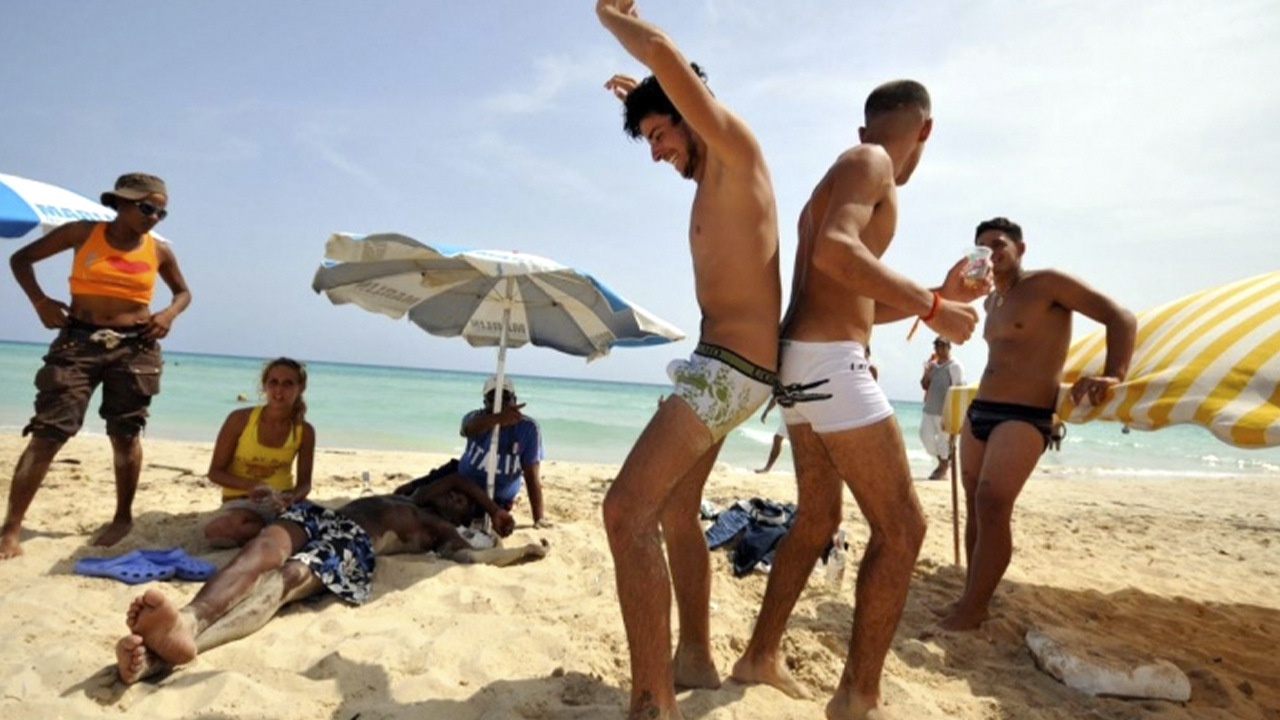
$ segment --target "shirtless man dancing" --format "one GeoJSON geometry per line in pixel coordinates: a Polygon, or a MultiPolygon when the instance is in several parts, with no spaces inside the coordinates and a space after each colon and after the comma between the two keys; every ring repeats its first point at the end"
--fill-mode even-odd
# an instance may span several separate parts
{"type": "Polygon", "coordinates": [[[969,338],[977,322],[977,312],[966,303],[986,292],[986,284],[966,287],[962,281],[963,260],[952,268],[943,287],[933,291],[908,280],[879,261],[894,237],[897,215],[896,187],[908,183],[933,126],[927,89],[915,81],[899,80],[876,87],[866,101],[861,143],[840,155],[814,190],[800,216],[792,300],[782,327],[780,380],[785,387],[802,387],[829,397],[796,404],[780,398],[791,439],[798,486],[798,512],[793,526],[779,546],[753,636],[732,674],[737,681],[769,683],[795,698],[809,694],[789,673],[780,647],[786,621],[817,560],[842,520],[842,483],[850,488],[870,527],[870,539],[857,576],[853,630],[847,660],[836,692],[825,710],[829,719],[884,717],[878,708],[883,664],[905,604],[909,581],[927,525],[913,488],[902,436],[888,401],[871,374],[865,352],[873,324],[916,316],[936,333],[958,343],[969,338]]]}
{"type": "Polygon", "coordinates": [[[205,584],[188,605],[180,609],[157,589],[150,589],[134,600],[125,617],[131,633],[120,639],[116,647],[118,674],[128,684],[194,660],[198,653],[247,636],[262,628],[283,606],[327,589],[356,606],[368,600],[376,555],[433,551],[458,562],[503,565],[546,556],[546,543],[506,549],[474,550],[457,532],[456,525],[470,522],[476,502],[487,510],[499,535],[509,535],[514,527],[513,518],[467,480],[459,476],[421,488],[412,498],[394,495],[359,498],[333,511],[307,502],[293,504],[205,584]]]}
{"type": "Polygon", "coordinates": [[[709,631],[710,559],[698,518],[701,493],[725,436],[764,403],[775,385],[780,290],[776,209],[770,177],[759,144],[746,124],[712,96],[699,73],[660,29],[640,19],[630,0],[598,0],[597,17],[629,53],[654,73],[642,82],[617,74],[605,84],[625,105],[625,132],[649,143],[652,160],[669,162],[683,178],[696,182],[689,232],[697,298],[702,315],[700,342],[691,359],[671,364],[674,393],[661,405],[627,457],[603,504],[603,516],[616,570],[618,594],[629,646],[632,674],[630,717],[680,718],[674,686],[715,688],[721,681],[711,655],[709,631]],[[673,662],[670,632],[671,590],[673,583],[679,615],[679,638],[673,662]]]}
{"type": "Polygon", "coordinates": [[[1125,379],[1135,343],[1136,321],[1132,313],[1074,277],[1053,269],[1026,270],[1021,265],[1026,248],[1020,226],[1006,218],[995,218],[977,225],[975,244],[991,248],[995,288],[986,302],[984,336],[990,351],[975,400],[970,404],[961,437],[962,480],[966,497],[965,545],[968,564],[965,589],[960,599],[945,611],[940,630],[971,630],[982,625],[991,598],[1010,561],[1012,552],[1011,517],[1015,500],[1048,445],[1065,361],[1071,340],[1073,313],[1078,312],[1106,326],[1106,355],[1102,375],[1082,377],[1070,389],[1075,404],[1105,402],[1113,386],[1125,379]]]}

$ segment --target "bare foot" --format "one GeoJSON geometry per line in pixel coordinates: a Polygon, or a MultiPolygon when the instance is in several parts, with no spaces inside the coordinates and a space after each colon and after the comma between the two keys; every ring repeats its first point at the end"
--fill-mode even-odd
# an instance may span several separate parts
{"type": "Polygon", "coordinates": [[[825,709],[827,720],[891,720],[892,716],[875,704],[867,701],[848,697],[837,694],[828,704],[825,709]]]}
{"type": "Polygon", "coordinates": [[[119,677],[125,684],[132,684],[172,666],[147,649],[141,636],[132,634],[122,638],[117,642],[116,649],[117,664],[119,677]]]}
{"type": "Polygon", "coordinates": [[[141,637],[146,647],[162,659],[176,665],[192,662],[198,653],[192,628],[184,619],[176,606],[157,589],[149,589],[131,606],[127,616],[127,623],[132,621],[131,628],[135,634],[141,637]]]}
{"type": "Polygon", "coordinates": [[[809,700],[812,696],[807,689],[793,677],[780,658],[773,662],[764,661],[756,662],[751,660],[746,656],[742,656],[734,666],[731,676],[736,681],[747,684],[767,684],[796,699],[809,700]]]}
{"type": "Polygon", "coordinates": [[[147,606],[142,595],[138,595],[132,602],[126,612],[126,626],[133,632],[138,621],[139,613],[147,606]]]}
{"type": "Polygon", "coordinates": [[[125,522],[117,521],[112,521],[104,530],[94,542],[93,544],[97,546],[106,547],[113,546],[129,534],[132,527],[132,521],[125,522]]]}
{"type": "Polygon", "coordinates": [[[642,699],[640,707],[632,709],[628,715],[628,720],[683,720],[683,717],[677,705],[665,710],[643,700],[642,699]]]}
{"type": "Polygon", "coordinates": [[[673,662],[674,678],[674,686],[679,689],[718,689],[722,683],[717,668],[708,653],[690,651],[678,646],[673,662]]]}
{"type": "Polygon", "coordinates": [[[940,606],[928,606],[928,610],[937,617],[946,617],[954,613],[957,602],[953,602],[940,606]]]}
{"type": "Polygon", "coordinates": [[[0,560],[15,558],[23,554],[23,550],[20,545],[20,535],[21,529],[19,525],[15,525],[11,527],[6,525],[0,533],[0,560]]]}
{"type": "Polygon", "coordinates": [[[936,626],[938,630],[946,632],[969,631],[978,629],[986,618],[985,612],[973,614],[963,612],[957,608],[953,608],[951,613],[941,619],[936,626]]]}

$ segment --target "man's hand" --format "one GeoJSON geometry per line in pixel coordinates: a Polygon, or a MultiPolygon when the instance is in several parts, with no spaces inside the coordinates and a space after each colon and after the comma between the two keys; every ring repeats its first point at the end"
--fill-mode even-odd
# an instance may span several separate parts
{"type": "Polygon", "coordinates": [[[175,316],[172,312],[166,310],[151,315],[147,323],[142,330],[143,337],[154,340],[162,339],[168,335],[175,316]]]}
{"type": "Polygon", "coordinates": [[[504,406],[500,413],[491,413],[496,417],[496,421],[499,426],[505,427],[513,425],[524,419],[522,410],[526,403],[520,403],[514,405],[504,406]]]}
{"type": "Polygon", "coordinates": [[[943,298],[959,302],[968,303],[980,298],[990,293],[993,287],[993,282],[990,270],[979,280],[965,280],[964,271],[968,263],[968,258],[962,258],[949,270],[939,293],[943,298]]]}
{"type": "Polygon", "coordinates": [[[45,297],[34,303],[34,307],[43,325],[50,329],[58,329],[68,326],[69,308],[64,302],[45,297]]]}
{"type": "Polygon", "coordinates": [[[933,318],[926,322],[927,326],[939,335],[957,344],[962,344],[970,338],[977,324],[978,318],[978,312],[966,303],[940,298],[938,302],[938,307],[933,318]]]}
{"type": "Polygon", "coordinates": [[[491,516],[494,531],[501,537],[509,537],[515,528],[515,522],[513,516],[506,510],[499,508],[497,512],[491,516]]]}
{"type": "Polygon", "coordinates": [[[1072,387],[1070,393],[1073,402],[1078,406],[1083,405],[1082,400],[1087,397],[1091,405],[1099,406],[1106,400],[1114,386],[1121,382],[1118,378],[1107,376],[1093,376],[1091,377],[1083,377],[1076,381],[1072,387]]]}
{"type": "Polygon", "coordinates": [[[596,9],[597,15],[601,16],[611,12],[615,12],[619,14],[634,17],[639,17],[634,0],[597,0],[596,9]]]}
{"type": "Polygon", "coordinates": [[[636,88],[639,83],[635,78],[624,74],[616,74],[606,82],[604,87],[613,93],[618,100],[624,102],[631,92],[636,88]]]}

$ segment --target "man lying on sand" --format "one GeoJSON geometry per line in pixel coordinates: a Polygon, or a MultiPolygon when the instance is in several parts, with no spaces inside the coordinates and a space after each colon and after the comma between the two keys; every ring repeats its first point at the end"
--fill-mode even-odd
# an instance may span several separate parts
{"type": "Polygon", "coordinates": [[[503,565],[546,556],[546,542],[514,548],[473,549],[455,527],[469,521],[476,504],[488,511],[499,535],[508,536],[515,525],[511,516],[467,481],[433,483],[410,498],[392,495],[359,498],[333,510],[304,502],[291,506],[244,547],[237,556],[205,584],[187,606],[179,608],[157,589],[150,589],[134,600],[127,612],[126,623],[132,632],[119,640],[116,647],[119,677],[128,684],[194,660],[200,652],[248,636],[263,627],[283,606],[326,588],[351,604],[363,604],[369,597],[376,554],[434,551],[457,562],[503,565]]]}

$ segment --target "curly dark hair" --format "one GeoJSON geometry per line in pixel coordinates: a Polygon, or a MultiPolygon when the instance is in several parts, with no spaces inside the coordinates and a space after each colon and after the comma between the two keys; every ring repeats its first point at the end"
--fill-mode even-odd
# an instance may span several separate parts
{"type": "MultiPolygon", "coordinates": [[[[655,76],[651,75],[642,80],[627,96],[624,102],[624,131],[633,140],[641,138],[640,122],[645,118],[654,114],[670,116],[673,123],[678,124],[683,118],[659,84],[655,76]]],[[[689,63],[694,72],[705,84],[707,80],[707,76],[697,63],[689,63]]]]}

